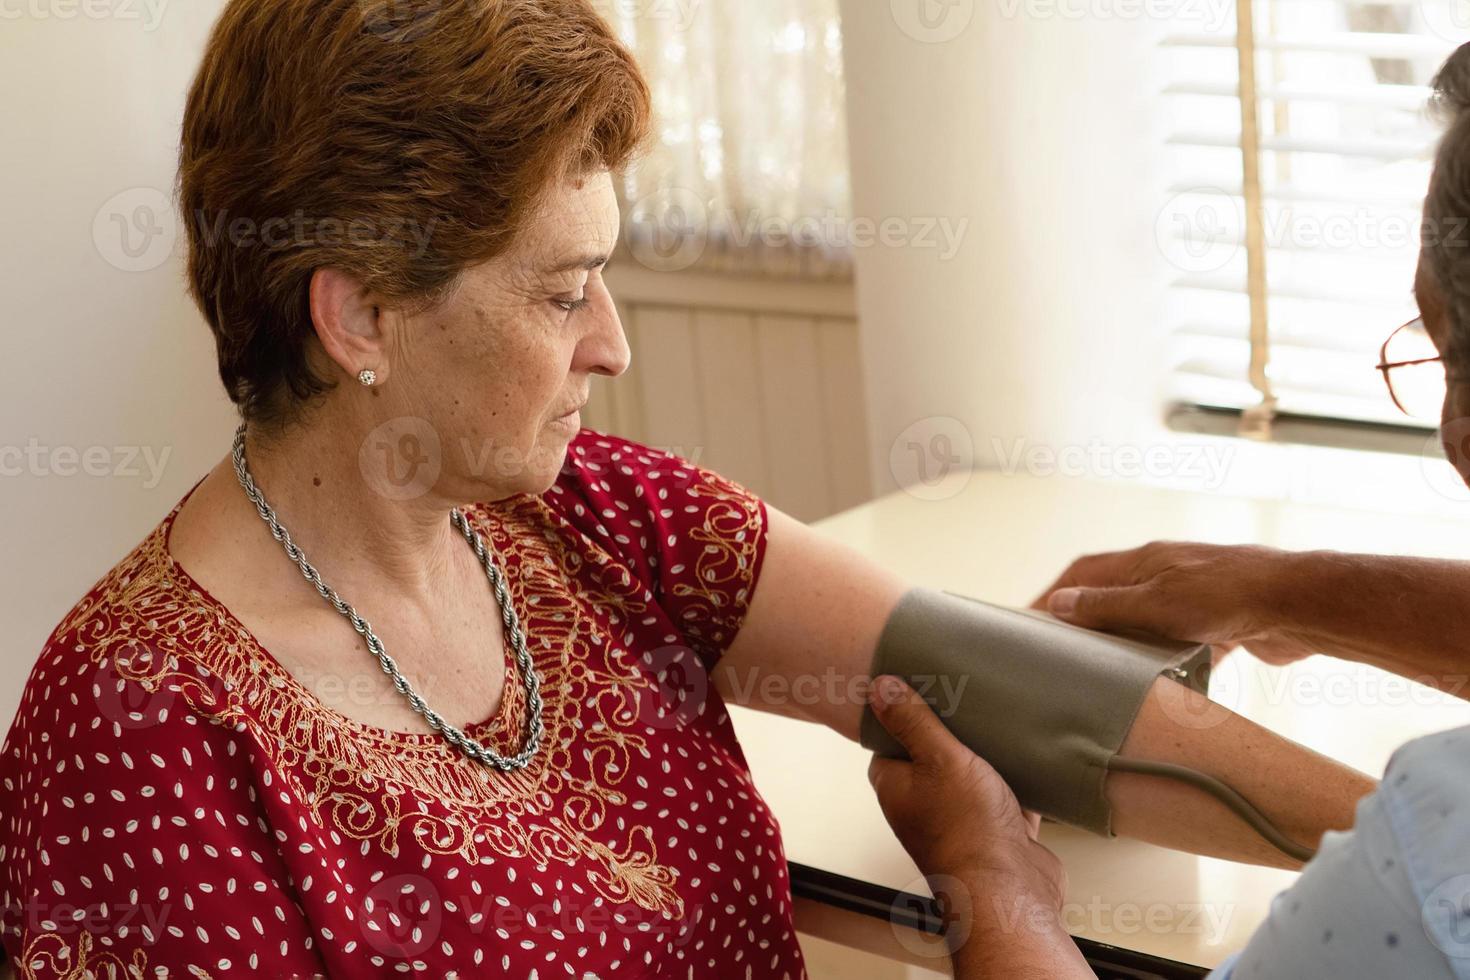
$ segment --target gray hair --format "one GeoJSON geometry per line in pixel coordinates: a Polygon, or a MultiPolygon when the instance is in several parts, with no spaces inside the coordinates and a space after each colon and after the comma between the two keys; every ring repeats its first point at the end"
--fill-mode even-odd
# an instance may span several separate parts
{"type": "Polygon", "coordinates": [[[1462,363],[1470,361],[1470,231],[1466,231],[1470,218],[1470,43],[1460,46],[1442,66],[1432,82],[1431,108],[1447,125],[1436,154],[1434,171],[1424,209],[1423,246],[1448,314],[1451,354],[1462,363]]]}

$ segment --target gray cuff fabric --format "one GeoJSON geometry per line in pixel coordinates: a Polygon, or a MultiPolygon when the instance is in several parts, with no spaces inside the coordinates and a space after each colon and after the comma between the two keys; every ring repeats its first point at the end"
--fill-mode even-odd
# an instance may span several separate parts
{"type": "MultiPolygon", "coordinates": [[[[1154,681],[1163,673],[1203,693],[1207,690],[1211,647],[1105,634],[1076,627],[1040,613],[1004,608],[946,591],[918,588],[906,593],[885,626],[871,667],[871,676],[890,674],[904,678],[932,705],[950,730],[1001,774],[1026,809],[1110,837],[1112,816],[1103,791],[1108,765],[1120,749],[1154,681]]],[[[860,743],[881,756],[906,759],[904,750],[865,706],[860,731],[860,743]]]]}

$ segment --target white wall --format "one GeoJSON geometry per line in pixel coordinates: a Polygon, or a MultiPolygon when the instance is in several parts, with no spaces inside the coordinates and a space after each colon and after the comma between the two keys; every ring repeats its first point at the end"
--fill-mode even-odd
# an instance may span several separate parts
{"type": "Polygon", "coordinates": [[[926,445],[930,472],[952,450],[957,465],[996,463],[996,439],[1008,450],[1020,439],[1053,446],[1084,445],[1096,435],[1116,444],[1159,430],[1156,400],[1164,265],[1153,235],[1158,191],[1154,167],[1163,147],[1158,133],[1157,38],[1164,24],[1138,19],[1061,17],[1062,6],[1039,0],[842,0],[855,213],[865,218],[913,221],[938,216],[969,224],[958,253],[946,262],[935,248],[860,248],[857,257],[859,307],[878,493],[923,477],[906,443],[926,445]]]}
{"type": "Polygon", "coordinates": [[[176,219],[160,203],[171,194],[184,94],[220,0],[76,4],[0,2],[0,92],[5,92],[0,124],[0,196],[5,224],[0,249],[0,536],[7,560],[0,596],[0,729],[8,728],[25,677],[52,626],[101,574],[126,553],[227,449],[234,416],[214,372],[211,338],[184,293],[179,249],[168,250],[176,219]],[[133,229],[137,259],[127,257],[113,213],[130,222],[151,200],[162,235],[143,251],[144,237],[133,229]]]}

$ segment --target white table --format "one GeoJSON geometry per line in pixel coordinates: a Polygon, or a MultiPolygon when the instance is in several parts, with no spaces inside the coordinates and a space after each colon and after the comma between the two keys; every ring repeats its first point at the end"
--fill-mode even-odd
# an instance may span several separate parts
{"type": "MultiPolygon", "coordinates": [[[[1026,605],[1080,553],[1130,547],[1160,538],[1470,558],[1470,509],[1464,522],[1390,516],[1092,481],[978,473],[956,477],[955,494],[936,501],[898,492],[817,524],[823,531],[890,566],[919,585],[948,588],[1011,605],[1026,605]]],[[[1187,855],[1123,839],[1106,840],[1049,824],[1042,839],[1065,860],[1069,875],[1068,924],[1075,937],[1201,967],[1213,967],[1243,944],[1294,874],[1187,855]]],[[[927,891],[918,872],[887,826],[866,780],[869,753],[824,728],[735,707],[735,723],[757,783],[781,823],[789,862],[873,886],[874,895],[927,891]]],[[[1320,658],[1282,670],[1241,655],[1227,659],[1211,690],[1218,701],[1282,734],[1376,776],[1396,746],[1417,736],[1470,723],[1470,705],[1368,668],[1320,658]]],[[[942,962],[908,952],[906,931],[840,908],[848,902],[805,899],[798,902],[799,925],[807,933],[943,970],[942,962]]]]}

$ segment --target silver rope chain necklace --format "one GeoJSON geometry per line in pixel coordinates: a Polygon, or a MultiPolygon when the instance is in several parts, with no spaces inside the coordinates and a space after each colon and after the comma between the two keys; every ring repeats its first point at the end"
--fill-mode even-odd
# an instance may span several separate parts
{"type": "Polygon", "coordinates": [[[243,488],[276,540],[282,544],[288,557],[298,565],[303,575],[336,610],[350,621],[355,630],[365,638],[369,651],[375,655],[384,673],[392,679],[393,686],[435,731],[473,760],[506,772],[526,769],[537,754],[544,734],[539,676],[536,672],[507,589],[504,576],[491,556],[483,539],[470,525],[461,510],[453,507],[450,514],[451,523],[466,539],[483,566],[495,593],[525,687],[528,710],[524,748],[516,755],[507,758],[468,736],[429,707],[401,673],[368,623],[332,589],[325,584],[302,550],[295,544],[254,482],[245,462],[245,427],[243,423],[237,430],[233,450],[234,469],[243,488]]]}

